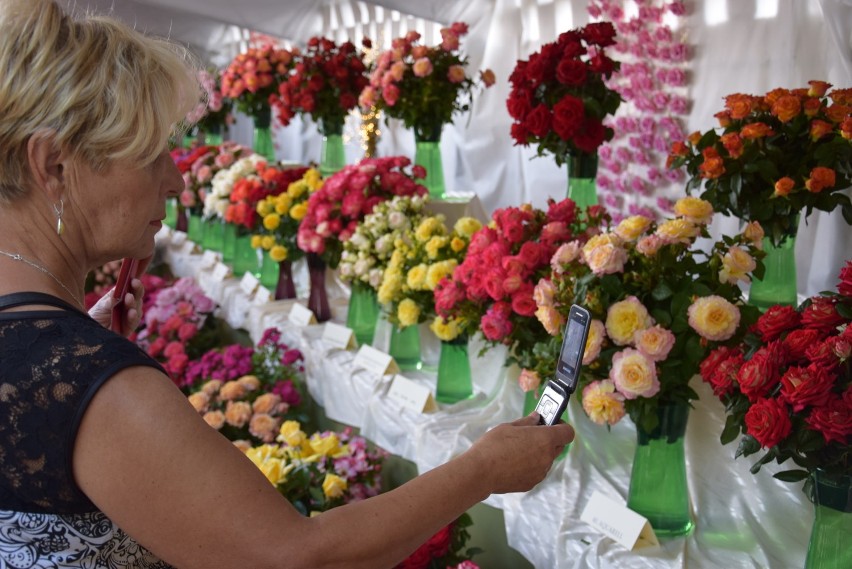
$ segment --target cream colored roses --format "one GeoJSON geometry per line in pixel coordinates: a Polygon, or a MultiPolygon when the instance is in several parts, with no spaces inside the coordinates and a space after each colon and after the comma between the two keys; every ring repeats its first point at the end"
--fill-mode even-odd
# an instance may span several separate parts
{"type": "Polygon", "coordinates": [[[740,321],[740,312],[738,308],[720,296],[712,295],[705,297],[701,297],[695,300],[688,310],[688,321],[690,326],[700,335],[704,338],[715,341],[723,341],[729,339],[735,334],[740,321]]]}
{"type": "Polygon", "coordinates": [[[633,295],[624,300],[611,305],[607,312],[606,329],[608,335],[616,345],[623,346],[631,343],[637,331],[643,330],[651,326],[653,322],[645,306],[633,295]]]}
{"type": "Polygon", "coordinates": [[[628,399],[634,399],[638,397],[652,397],[660,391],[660,383],[657,377],[655,363],[649,358],[638,350],[631,348],[627,348],[613,356],[610,378],[621,394],[628,399]]]}

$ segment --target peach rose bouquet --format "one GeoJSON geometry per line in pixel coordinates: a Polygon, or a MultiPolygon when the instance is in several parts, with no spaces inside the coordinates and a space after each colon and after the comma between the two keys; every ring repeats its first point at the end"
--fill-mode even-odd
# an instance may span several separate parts
{"type": "Polygon", "coordinates": [[[788,236],[795,236],[799,215],[806,217],[815,209],[829,212],[840,206],[847,222],[852,223],[852,202],[841,191],[849,187],[852,168],[852,89],[829,90],[832,86],[824,81],[809,81],[809,88],[791,89],[777,88],[762,96],[734,94],[725,97],[725,108],[716,115],[722,131],[694,132],[687,141],[674,143],[668,162],[669,168],[685,167],[690,177],[686,189],[689,194],[705,185],[701,198],[710,202],[717,211],[733,215],[747,221],[758,221],[765,229],[773,244],[777,246],[788,236]]]}
{"type": "Polygon", "coordinates": [[[707,226],[714,212],[709,202],[688,196],[675,204],[676,217],[658,223],[644,216],[631,216],[584,242],[572,241],[560,246],[551,258],[550,273],[539,280],[535,288],[536,315],[551,336],[535,347],[536,366],[523,372],[528,376],[552,377],[566,317],[573,302],[588,308],[593,318],[584,354],[580,390],[584,410],[595,423],[613,425],[627,413],[638,426],[649,432],[656,428],[658,405],[672,403],[686,403],[698,396],[687,384],[699,371],[699,364],[713,348],[740,340],[758,314],[757,309],[743,304],[739,282],[748,282],[764,255],[757,247],[764,234],[756,223],[747,227],[745,233],[716,242],[708,253],[695,247],[696,238],[707,237],[707,226]]]}

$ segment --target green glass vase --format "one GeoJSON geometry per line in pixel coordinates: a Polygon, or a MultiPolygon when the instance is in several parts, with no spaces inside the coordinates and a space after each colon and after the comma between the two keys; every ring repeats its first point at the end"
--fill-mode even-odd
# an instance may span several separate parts
{"type": "Polygon", "coordinates": [[[225,222],[224,224],[223,237],[223,246],[222,250],[223,262],[227,264],[232,264],[234,260],[237,235],[237,228],[234,224],[225,222]]]}
{"type": "Polygon", "coordinates": [[[804,569],[847,569],[852,567],[852,476],[846,475],[830,476],[818,469],[812,475],[810,482],[812,486],[815,509],[815,515],[804,569]]]}
{"type": "Polygon", "coordinates": [[[203,131],[204,141],[205,145],[210,146],[220,146],[223,142],[223,129],[221,125],[212,125],[203,131]]]}
{"type": "Polygon", "coordinates": [[[217,217],[213,217],[204,221],[206,227],[205,231],[204,244],[205,249],[221,252],[223,247],[225,228],[225,223],[217,217]]]}
{"type": "Polygon", "coordinates": [[[262,155],[270,162],[275,162],[275,152],[271,130],[271,109],[267,107],[258,113],[254,118],[254,129],[253,150],[258,154],[262,155]]]}
{"type": "Polygon", "coordinates": [[[537,390],[533,390],[531,391],[525,392],[524,399],[523,416],[527,416],[534,411],[538,402],[538,397],[537,390]]]}
{"type": "Polygon", "coordinates": [[[353,282],[347,315],[347,327],[352,329],[359,345],[372,344],[379,312],[379,306],[376,291],[370,286],[360,282],[353,282]]]}
{"type": "Polygon", "coordinates": [[[419,328],[416,324],[403,328],[399,328],[393,325],[391,331],[389,353],[397,363],[400,369],[404,371],[421,369],[422,365],[421,357],[419,328]]]}
{"type": "Polygon", "coordinates": [[[766,254],[763,260],[765,271],[762,279],[753,279],[749,293],[749,303],[764,312],[774,304],[797,306],[797,276],[795,254],[795,231],[790,235],[786,235],[776,247],[768,236],[763,238],[763,248],[766,254]]]}
{"type": "Polygon", "coordinates": [[[470,363],[468,353],[468,338],[464,334],[451,341],[442,341],[438,369],[436,396],[437,402],[452,404],[472,397],[473,390],[470,363]]]}
{"type": "Polygon", "coordinates": [[[684,439],[690,406],[684,404],[660,404],[657,413],[659,424],[653,431],[647,432],[637,424],[637,444],[631,474],[627,507],[648,519],[658,537],[673,537],[687,534],[695,527],[691,517],[684,448],[684,439]]]}
{"type": "Polygon", "coordinates": [[[233,273],[237,277],[242,277],[245,273],[250,272],[259,278],[260,274],[260,266],[257,249],[251,247],[251,235],[246,234],[237,236],[235,241],[234,258],[232,264],[233,273]]]}
{"type": "Polygon", "coordinates": [[[187,238],[197,243],[202,243],[204,230],[202,220],[200,215],[188,211],[188,223],[187,238]]]}
{"type": "Polygon", "coordinates": [[[323,136],[322,141],[319,171],[324,179],[341,170],[346,164],[345,153],[342,135],[343,127],[343,123],[331,123],[323,121],[320,125],[320,130],[323,136]]]}
{"type": "Polygon", "coordinates": [[[163,220],[163,224],[174,229],[177,215],[177,202],[176,198],[171,198],[166,200],[166,214],[163,220]]]}
{"type": "Polygon", "coordinates": [[[587,207],[598,204],[595,179],[597,174],[598,159],[597,154],[577,154],[570,157],[568,163],[568,189],[567,196],[574,201],[581,210],[585,210],[587,207]]]}
{"type": "Polygon", "coordinates": [[[423,183],[427,189],[432,200],[439,200],[446,197],[440,142],[441,138],[442,124],[435,126],[415,127],[415,164],[422,166],[426,171],[426,177],[423,183]]]}

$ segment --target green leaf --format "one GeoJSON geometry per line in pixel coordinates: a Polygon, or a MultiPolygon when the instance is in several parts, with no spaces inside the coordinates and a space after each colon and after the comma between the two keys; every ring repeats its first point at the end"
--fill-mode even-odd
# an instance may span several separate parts
{"type": "Polygon", "coordinates": [[[672,290],[665,281],[660,281],[657,285],[652,291],[652,296],[655,300],[660,301],[664,300],[672,296],[673,292],[672,290]]]}
{"type": "Polygon", "coordinates": [[[735,454],[735,458],[739,458],[741,456],[748,456],[760,450],[760,445],[752,435],[747,435],[742,438],[735,454]]]}
{"type": "Polygon", "coordinates": [[[835,305],[837,313],[843,317],[848,320],[852,320],[852,307],[846,304],[839,303],[835,305]]]}
{"type": "Polygon", "coordinates": [[[749,469],[752,474],[757,474],[760,470],[762,466],[772,461],[775,456],[774,451],[768,452],[762,457],[749,469]]]}
{"type": "Polygon", "coordinates": [[[736,419],[733,415],[728,415],[725,426],[721,435],[720,436],[720,442],[725,445],[735,440],[740,433],[740,427],[736,419]]]}
{"type": "Polygon", "coordinates": [[[774,474],[774,478],[778,479],[785,482],[798,482],[803,480],[807,478],[810,474],[805,470],[788,470],[774,474]]]}

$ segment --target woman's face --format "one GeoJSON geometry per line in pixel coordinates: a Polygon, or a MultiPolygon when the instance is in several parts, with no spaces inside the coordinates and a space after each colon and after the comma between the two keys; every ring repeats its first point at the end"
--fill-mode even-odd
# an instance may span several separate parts
{"type": "MultiPolygon", "coordinates": [[[[100,263],[123,257],[143,258],[152,254],[154,246],[154,236],[162,226],[161,222],[165,215],[165,204],[167,197],[175,196],[184,186],[183,180],[168,151],[164,149],[152,163],[141,167],[129,161],[114,162],[106,171],[99,173],[84,167],[72,198],[74,217],[65,220],[68,227],[73,222],[83,232],[79,234],[89,262],[100,263]]],[[[64,208],[69,211],[69,203],[64,208]]]]}

